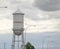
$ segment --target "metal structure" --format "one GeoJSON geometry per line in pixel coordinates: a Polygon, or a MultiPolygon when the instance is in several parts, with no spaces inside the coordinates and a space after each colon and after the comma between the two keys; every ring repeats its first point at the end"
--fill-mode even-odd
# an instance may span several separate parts
{"type": "Polygon", "coordinates": [[[17,49],[20,49],[21,48],[21,49],[24,49],[24,33],[23,33],[24,32],[24,13],[21,12],[20,9],[17,9],[17,11],[15,13],[13,13],[13,39],[12,39],[12,49],[16,49],[16,47],[17,47],[17,49]],[[17,43],[17,44],[16,43],[17,43]],[[17,45],[17,46],[16,46],[17,45]]]}

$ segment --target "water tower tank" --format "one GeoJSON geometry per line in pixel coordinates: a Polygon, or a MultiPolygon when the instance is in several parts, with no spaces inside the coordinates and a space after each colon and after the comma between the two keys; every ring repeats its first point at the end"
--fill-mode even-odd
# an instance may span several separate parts
{"type": "Polygon", "coordinates": [[[21,35],[22,34],[24,29],[23,30],[24,26],[24,13],[21,12],[19,8],[14,14],[13,12],[13,31],[15,35],[21,35]]]}

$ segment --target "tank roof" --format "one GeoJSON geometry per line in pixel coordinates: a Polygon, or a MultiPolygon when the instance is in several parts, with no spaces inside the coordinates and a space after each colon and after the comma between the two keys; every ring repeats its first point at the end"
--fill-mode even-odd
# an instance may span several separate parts
{"type": "Polygon", "coordinates": [[[22,13],[20,9],[17,9],[16,12],[13,13],[13,15],[18,15],[16,14],[20,15],[24,15],[24,13],[22,13]]]}

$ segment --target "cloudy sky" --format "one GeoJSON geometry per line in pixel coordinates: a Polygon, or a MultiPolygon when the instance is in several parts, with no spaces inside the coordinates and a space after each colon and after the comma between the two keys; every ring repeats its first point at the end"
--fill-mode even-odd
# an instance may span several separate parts
{"type": "Polygon", "coordinates": [[[0,8],[0,31],[1,35],[3,33],[11,33],[12,32],[13,24],[13,17],[12,13],[14,13],[17,9],[19,7],[22,13],[23,12],[25,14],[24,17],[24,24],[26,29],[27,27],[29,28],[25,31],[29,32],[27,31],[32,32],[40,32],[53,31],[59,31],[60,29],[60,5],[59,7],[60,3],[60,0],[0,0],[0,7],[8,6],[6,7],[8,8],[0,8]],[[32,26],[31,27],[31,25],[32,25],[32,26]],[[35,25],[37,26],[34,26],[35,25]]]}

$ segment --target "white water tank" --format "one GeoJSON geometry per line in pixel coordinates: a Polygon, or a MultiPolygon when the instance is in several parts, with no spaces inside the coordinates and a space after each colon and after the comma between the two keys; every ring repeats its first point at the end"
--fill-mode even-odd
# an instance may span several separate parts
{"type": "Polygon", "coordinates": [[[24,13],[21,12],[19,8],[14,14],[13,12],[13,31],[15,35],[21,35],[22,34],[24,29],[23,30],[24,26],[24,13]]]}

